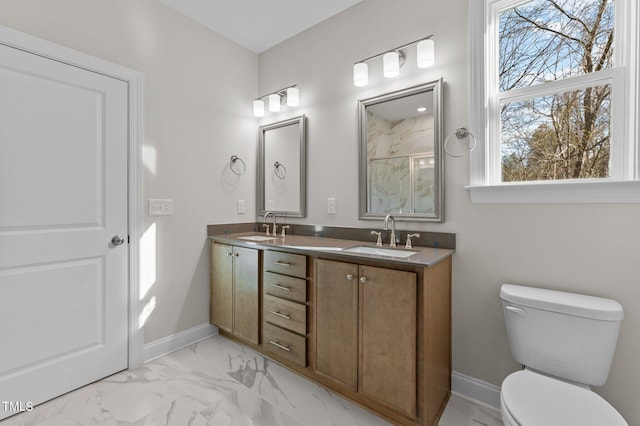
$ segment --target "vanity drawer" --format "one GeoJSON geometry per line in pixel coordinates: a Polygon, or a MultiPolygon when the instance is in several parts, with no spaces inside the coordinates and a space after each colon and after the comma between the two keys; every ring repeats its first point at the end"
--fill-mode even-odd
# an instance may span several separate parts
{"type": "Polygon", "coordinates": [[[263,319],[267,322],[287,329],[302,335],[306,335],[306,305],[293,302],[268,295],[264,295],[263,302],[263,319]]]}
{"type": "Polygon", "coordinates": [[[307,297],[307,283],[306,279],[297,278],[270,272],[264,272],[264,278],[263,291],[264,293],[303,303],[306,303],[307,297]]]}
{"type": "Polygon", "coordinates": [[[278,355],[306,368],[306,338],[286,330],[277,327],[267,323],[263,323],[263,348],[267,351],[278,355]]]}
{"type": "Polygon", "coordinates": [[[307,275],[306,267],[307,257],[303,255],[266,250],[264,253],[264,270],[306,279],[307,275]]]}

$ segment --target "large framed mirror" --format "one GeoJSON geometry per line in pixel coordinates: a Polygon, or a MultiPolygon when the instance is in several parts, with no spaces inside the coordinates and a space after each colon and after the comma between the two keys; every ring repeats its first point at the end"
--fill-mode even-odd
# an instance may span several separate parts
{"type": "Polygon", "coordinates": [[[436,81],[359,101],[359,201],[360,219],[380,220],[390,213],[399,221],[444,222],[444,197],[442,143],[442,79],[436,81]]]}
{"type": "Polygon", "coordinates": [[[306,142],[305,115],[259,127],[259,133],[257,179],[257,204],[259,214],[265,214],[268,210],[278,215],[293,217],[306,217],[306,142]]]}

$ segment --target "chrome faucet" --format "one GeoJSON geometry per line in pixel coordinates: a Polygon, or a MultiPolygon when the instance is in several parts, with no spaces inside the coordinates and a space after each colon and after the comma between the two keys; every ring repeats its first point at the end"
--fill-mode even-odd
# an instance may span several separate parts
{"type": "Polygon", "coordinates": [[[263,228],[266,224],[266,232],[268,236],[269,234],[269,226],[267,223],[267,219],[270,214],[273,218],[273,231],[272,235],[277,237],[277,231],[276,216],[273,212],[269,211],[267,211],[264,215],[263,224],[263,228]]]}
{"type": "Polygon", "coordinates": [[[374,231],[376,230],[371,230],[371,235],[377,235],[377,239],[376,246],[383,246],[382,238],[381,236],[382,232],[374,231]]]}
{"type": "Polygon", "coordinates": [[[387,230],[389,229],[388,224],[390,220],[391,222],[390,247],[396,247],[396,243],[395,222],[395,218],[391,215],[390,214],[385,217],[383,230],[387,230]]]}
{"type": "Polygon", "coordinates": [[[411,239],[412,237],[419,238],[420,238],[420,234],[418,233],[408,233],[406,239],[406,241],[405,248],[409,249],[413,248],[412,242],[411,239]]]}

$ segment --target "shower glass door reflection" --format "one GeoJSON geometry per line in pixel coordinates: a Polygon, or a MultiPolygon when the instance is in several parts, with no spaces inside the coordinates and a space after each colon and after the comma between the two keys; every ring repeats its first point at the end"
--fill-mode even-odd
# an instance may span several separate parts
{"type": "Polygon", "coordinates": [[[417,213],[434,213],[434,164],[433,153],[420,153],[407,156],[403,156],[388,158],[374,158],[370,160],[368,169],[369,177],[369,202],[368,211],[375,213],[394,214],[417,213]]]}

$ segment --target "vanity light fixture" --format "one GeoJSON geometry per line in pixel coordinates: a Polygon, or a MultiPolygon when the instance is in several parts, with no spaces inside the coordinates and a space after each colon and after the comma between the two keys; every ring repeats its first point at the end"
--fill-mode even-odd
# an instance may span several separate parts
{"type": "Polygon", "coordinates": [[[404,56],[401,52],[397,51],[391,51],[393,52],[388,52],[383,55],[383,74],[385,78],[393,78],[399,75],[400,65],[400,58],[404,56]]]}
{"type": "Polygon", "coordinates": [[[280,111],[280,107],[286,103],[286,105],[292,107],[299,106],[299,90],[296,85],[292,85],[256,98],[253,102],[253,111],[255,117],[263,117],[265,113],[265,97],[268,101],[268,109],[272,112],[276,112],[280,111]]]}
{"type": "Polygon", "coordinates": [[[274,112],[278,112],[280,111],[280,107],[281,99],[279,94],[270,94],[268,97],[269,107],[269,111],[274,112]]]}
{"type": "Polygon", "coordinates": [[[361,62],[354,65],[354,85],[357,87],[362,87],[368,85],[368,66],[365,62],[361,62]]]}
{"type": "Polygon", "coordinates": [[[435,61],[435,56],[434,41],[429,38],[428,39],[422,40],[418,42],[416,47],[417,51],[417,66],[420,68],[427,68],[434,65],[435,61]]]}
{"type": "Polygon", "coordinates": [[[286,89],[287,106],[294,107],[299,105],[299,91],[300,90],[295,87],[291,87],[286,89]]]}
{"type": "Polygon", "coordinates": [[[264,101],[260,99],[256,99],[253,103],[254,115],[256,117],[263,117],[265,112],[264,107],[264,101]]]}
{"type": "Polygon", "coordinates": [[[367,62],[382,56],[383,60],[383,74],[385,78],[393,78],[399,75],[400,67],[405,63],[405,53],[401,50],[416,44],[416,49],[417,67],[422,68],[426,68],[434,65],[435,61],[434,42],[432,39],[433,35],[428,36],[387,51],[383,52],[362,60],[355,63],[353,68],[354,84],[357,87],[362,87],[368,85],[368,66],[367,62]]]}

